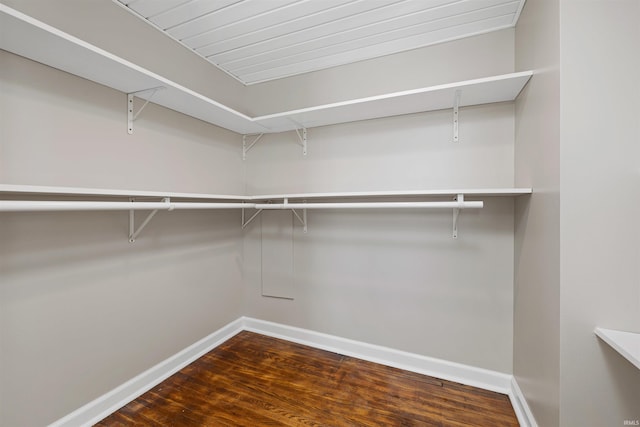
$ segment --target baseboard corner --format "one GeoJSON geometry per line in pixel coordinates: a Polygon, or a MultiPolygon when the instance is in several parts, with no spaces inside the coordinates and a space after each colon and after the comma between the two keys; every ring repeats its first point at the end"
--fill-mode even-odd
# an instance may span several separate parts
{"type": "Polygon", "coordinates": [[[89,427],[96,423],[152,388],[222,343],[243,330],[243,319],[239,318],[229,323],[216,331],[145,371],[126,382],[52,423],[48,427],[89,427]]]}
{"type": "Polygon", "coordinates": [[[511,375],[499,372],[398,350],[392,348],[375,345],[305,329],[248,317],[243,317],[244,329],[251,331],[345,355],[406,370],[492,391],[508,395],[511,389],[511,375]]]}
{"type": "Polygon", "coordinates": [[[518,384],[515,376],[512,375],[510,387],[509,397],[521,427],[538,427],[537,423],[523,393],[518,384]]]}

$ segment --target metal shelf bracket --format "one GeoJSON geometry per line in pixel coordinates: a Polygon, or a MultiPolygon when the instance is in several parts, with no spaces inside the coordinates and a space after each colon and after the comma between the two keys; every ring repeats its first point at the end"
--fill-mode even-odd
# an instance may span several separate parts
{"type": "Polygon", "coordinates": [[[139,91],[130,93],[127,94],[127,118],[128,134],[133,134],[133,123],[139,115],[148,104],[151,100],[158,90],[165,89],[161,86],[157,87],[139,91]],[[134,111],[134,97],[146,92],[151,92],[151,93],[142,106],[135,114],[134,111]]]}
{"type": "Polygon", "coordinates": [[[258,209],[249,219],[245,221],[245,209],[243,206],[242,211],[242,229],[243,229],[249,225],[262,211],[262,209],[258,209]]]}
{"type": "MultiPolygon", "coordinates": [[[[136,231],[135,226],[135,210],[129,210],[129,242],[134,244],[135,240],[142,231],[155,215],[159,211],[156,209],[151,212],[148,215],[140,225],[136,231]]],[[[170,198],[163,198],[162,203],[166,203],[168,207],[168,210],[172,210],[170,203],[170,198]]],[[[135,202],[135,198],[130,198],[130,202],[135,202]]]]}
{"type": "Polygon", "coordinates": [[[297,129],[296,128],[296,133],[300,141],[300,145],[302,146],[303,150],[303,156],[307,156],[307,129],[303,127],[301,130],[297,129]]]}
{"type": "Polygon", "coordinates": [[[456,90],[455,92],[453,106],[453,142],[455,143],[459,142],[459,106],[461,95],[461,90],[456,90]]]}
{"type": "MultiPolygon", "coordinates": [[[[457,240],[458,234],[458,222],[461,208],[454,208],[453,211],[453,230],[452,237],[457,240]]],[[[463,194],[459,194],[453,199],[460,203],[464,203],[464,196],[463,194]]]]}
{"type": "MultiPolygon", "coordinates": [[[[293,213],[297,218],[303,226],[303,233],[307,233],[308,229],[307,224],[307,209],[303,209],[302,212],[302,218],[295,209],[291,209],[293,213]]],[[[287,204],[289,200],[285,199],[285,204],[287,204]]],[[[306,204],[306,200],[302,202],[306,204]]]]}
{"type": "Polygon", "coordinates": [[[250,143],[247,142],[247,137],[251,135],[243,135],[243,140],[242,138],[243,144],[243,157],[242,155],[243,160],[246,160],[246,156],[250,149],[261,139],[264,134],[265,133],[262,133],[257,135],[255,139],[250,143]]]}

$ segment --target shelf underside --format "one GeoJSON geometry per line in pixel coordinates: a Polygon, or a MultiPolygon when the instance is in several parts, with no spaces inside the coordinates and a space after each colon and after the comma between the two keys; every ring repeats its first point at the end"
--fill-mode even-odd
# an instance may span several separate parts
{"type": "Polygon", "coordinates": [[[627,332],[600,328],[596,328],[595,334],[620,354],[637,368],[640,369],[640,333],[627,332]]]}

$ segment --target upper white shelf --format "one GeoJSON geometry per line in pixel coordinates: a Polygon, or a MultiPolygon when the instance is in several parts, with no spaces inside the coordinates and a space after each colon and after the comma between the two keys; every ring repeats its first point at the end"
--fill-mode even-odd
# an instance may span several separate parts
{"type": "Polygon", "coordinates": [[[133,93],[157,87],[165,88],[156,92],[152,102],[240,134],[272,133],[398,115],[452,108],[456,91],[461,90],[459,106],[466,106],[514,100],[532,75],[531,71],[515,73],[364,98],[256,117],[250,117],[174,82],[4,5],[0,3],[0,48],[126,93],[133,93]]]}
{"type": "Polygon", "coordinates": [[[272,132],[280,132],[302,128],[307,128],[400,115],[453,108],[456,91],[460,91],[459,107],[515,100],[532,75],[531,71],[496,76],[386,94],[290,111],[257,117],[254,120],[272,132]]]}
{"type": "Polygon", "coordinates": [[[250,133],[263,132],[263,128],[249,117],[226,106],[132,63],[4,5],[0,3],[0,48],[55,68],[104,85],[126,93],[132,93],[158,87],[165,88],[156,92],[152,102],[238,133],[250,133]]]}
{"type": "Polygon", "coordinates": [[[594,333],[624,357],[640,370],[640,333],[626,332],[600,328],[596,328],[594,333]]]}
{"type": "Polygon", "coordinates": [[[447,189],[425,190],[391,191],[344,192],[310,193],[302,193],[259,195],[248,196],[249,200],[299,199],[331,199],[354,198],[422,197],[456,196],[459,194],[466,196],[515,196],[531,194],[532,188],[488,188],[486,189],[447,189]]]}
{"type": "Polygon", "coordinates": [[[341,192],[282,194],[260,195],[228,195],[197,193],[185,193],[111,189],[102,189],[90,188],[19,185],[0,184],[0,195],[47,196],[76,196],[107,197],[136,197],[202,199],[210,200],[251,201],[290,199],[331,199],[354,198],[374,198],[378,197],[391,198],[455,196],[461,194],[468,196],[519,196],[533,193],[531,188],[503,188],[481,189],[447,189],[425,190],[391,191],[341,192]]]}
{"type": "Polygon", "coordinates": [[[30,186],[32,185],[14,185],[0,184],[0,195],[46,196],[80,196],[103,197],[133,197],[168,198],[215,200],[225,200],[242,201],[247,200],[247,197],[239,195],[225,195],[198,193],[187,193],[165,192],[113,189],[82,188],[76,187],[30,186]]]}

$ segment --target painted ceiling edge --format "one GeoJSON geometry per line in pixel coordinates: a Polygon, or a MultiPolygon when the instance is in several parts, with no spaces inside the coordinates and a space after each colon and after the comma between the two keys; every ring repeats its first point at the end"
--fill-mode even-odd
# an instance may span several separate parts
{"type": "MultiPolygon", "coordinates": [[[[513,2],[518,1],[518,6],[514,13],[511,23],[453,36],[418,45],[409,46],[403,49],[397,49],[392,52],[369,56],[352,61],[347,60],[339,61],[333,64],[325,66],[320,66],[306,71],[287,73],[273,77],[247,81],[236,75],[232,72],[215,63],[206,56],[199,53],[196,49],[189,46],[185,43],[172,35],[149,19],[148,19],[127,5],[135,2],[137,0],[111,0],[116,4],[140,20],[151,26],[162,34],[180,45],[207,62],[207,64],[212,65],[244,86],[249,86],[258,84],[292,77],[343,66],[354,63],[362,62],[435,45],[454,41],[515,27],[527,0],[510,0],[513,2]]],[[[182,6],[190,2],[186,0],[185,1],[173,7],[172,9],[182,6]]],[[[152,15],[155,16],[165,13],[170,9],[152,15]]],[[[317,59],[312,59],[307,61],[312,61],[317,59]]]]}

